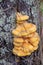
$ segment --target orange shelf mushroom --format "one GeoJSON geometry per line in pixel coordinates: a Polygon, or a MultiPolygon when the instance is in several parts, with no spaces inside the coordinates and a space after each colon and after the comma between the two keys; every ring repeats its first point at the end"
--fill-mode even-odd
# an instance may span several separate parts
{"type": "Polygon", "coordinates": [[[24,23],[22,22],[29,19],[29,16],[25,15],[20,14],[22,13],[17,12],[16,16],[17,18],[17,23],[24,23]]]}
{"type": "Polygon", "coordinates": [[[14,54],[21,57],[22,56],[32,55],[31,54],[31,53],[38,49],[38,45],[40,40],[40,38],[37,32],[36,33],[37,28],[36,25],[35,25],[31,23],[27,23],[29,22],[25,21],[29,19],[29,16],[25,15],[21,15],[23,14],[17,12],[16,17],[17,15],[17,22],[16,20],[17,24],[17,27],[16,28],[12,30],[12,34],[14,35],[13,42],[14,47],[12,51],[13,53],[14,54]]]}

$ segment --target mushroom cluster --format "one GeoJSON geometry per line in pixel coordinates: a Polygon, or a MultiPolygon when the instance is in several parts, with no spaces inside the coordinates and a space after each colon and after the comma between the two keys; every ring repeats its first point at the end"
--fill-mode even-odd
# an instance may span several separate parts
{"type": "Polygon", "coordinates": [[[14,35],[13,42],[14,47],[12,51],[13,53],[14,54],[21,57],[22,56],[32,55],[31,54],[31,53],[38,49],[38,45],[40,40],[40,38],[37,32],[36,33],[37,28],[36,25],[32,24],[33,23],[28,23],[27,21],[29,18],[29,16],[25,15],[22,14],[17,12],[17,16],[16,14],[17,19],[17,21],[16,19],[17,24],[16,28],[12,30],[12,34],[14,35]]]}

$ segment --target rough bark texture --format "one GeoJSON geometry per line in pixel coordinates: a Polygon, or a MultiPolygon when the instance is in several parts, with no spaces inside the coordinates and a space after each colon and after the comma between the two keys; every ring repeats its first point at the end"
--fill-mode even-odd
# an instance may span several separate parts
{"type": "Polygon", "coordinates": [[[41,45],[42,43],[41,40],[39,46],[38,50],[31,54],[31,56],[22,57],[14,56],[12,53],[13,44],[12,43],[12,39],[13,37],[11,33],[12,29],[16,27],[16,20],[15,22],[16,17],[16,13],[17,11],[23,13],[21,14],[26,14],[30,16],[30,20],[29,18],[28,22],[31,22],[37,25],[38,30],[37,31],[39,34],[41,38],[41,24],[40,20],[39,7],[39,2],[40,4],[39,0],[2,0],[0,3],[0,65],[43,65],[41,61],[42,61],[42,52],[41,52],[42,50],[41,45]]]}

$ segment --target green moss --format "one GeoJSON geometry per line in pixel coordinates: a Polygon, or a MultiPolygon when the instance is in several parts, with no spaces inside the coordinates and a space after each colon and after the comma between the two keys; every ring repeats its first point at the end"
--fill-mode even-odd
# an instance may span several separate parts
{"type": "Polygon", "coordinates": [[[40,7],[41,12],[43,13],[43,2],[41,2],[40,7]]]}

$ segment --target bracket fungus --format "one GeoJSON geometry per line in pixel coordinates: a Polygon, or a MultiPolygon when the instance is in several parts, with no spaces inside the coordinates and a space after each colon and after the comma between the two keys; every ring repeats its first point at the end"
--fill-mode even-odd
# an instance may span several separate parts
{"type": "Polygon", "coordinates": [[[25,15],[21,15],[23,14],[17,12],[16,17],[17,15],[17,27],[16,28],[12,30],[12,34],[14,35],[13,42],[14,47],[12,51],[13,53],[14,54],[21,57],[22,56],[32,55],[31,54],[31,53],[38,49],[38,45],[40,40],[40,38],[37,32],[36,33],[37,28],[36,25],[35,25],[31,23],[27,23],[29,22],[25,21],[29,19],[29,16],[25,15]]]}

